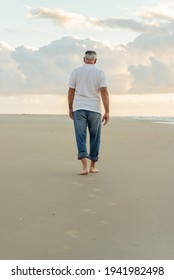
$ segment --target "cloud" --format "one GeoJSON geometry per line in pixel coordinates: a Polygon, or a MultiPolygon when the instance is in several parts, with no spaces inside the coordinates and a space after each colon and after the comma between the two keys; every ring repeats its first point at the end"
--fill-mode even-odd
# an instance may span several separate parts
{"type": "Polygon", "coordinates": [[[166,93],[167,92],[173,92],[174,86],[174,80],[173,82],[174,75],[174,71],[170,71],[172,70],[170,66],[158,60],[154,57],[150,57],[149,60],[149,65],[141,65],[143,64],[129,66],[129,70],[133,79],[132,85],[130,90],[129,91],[129,92],[134,93],[151,93],[151,92],[155,93],[159,93],[164,92],[164,88],[166,93]]]}
{"type": "Polygon", "coordinates": [[[83,55],[86,48],[108,48],[103,44],[93,39],[80,39],[72,37],[64,37],[38,49],[34,49],[22,46],[13,49],[4,44],[0,44],[0,56],[1,62],[0,69],[1,95],[8,94],[33,93],[49,94],[50,93],[63,94],[67,89],[68,78],[73,67],[78,66],[83,63],[83,55]]]}
{"type": "Polygon", "coordinates": [[[157,93],[174,92],[174,35],[172,34],[163,35],[157,34],[141,34],[132,42],[128,44],[130,54],[135,63],[128,65],[128,71],[130,72],[132,79],[131,87],[128,92],[135,93],[157,93]]]}
{"type": "Polygon", "coordinates": [[[60,9],[50,10],[52,9],[46,8],[41,8],[43,7],[36,9],[29,8],[29,17],[32,18],[44,18],[53,20],[55,23],[57,25],[61,27],[69,27],[76,26],[76,27],[80,26],[85,27],[93,25],[95,21],[95,19],[91,18],[86,18],[85,16],[75,13],[66,12],[60,9]]]}
{"type": "Polygon", "coordinates": [[[83,56],[86,49],[96,49],[98,56],[97,66],[105,70],[108,78],[109,90],[112,94],[119,94],[134,93],[138,94],[145,93],[165,93],[174,91],[174,34],[165,34],[143,33],[135,38],[135,40],[125,45],[119,45],[112,47],[105,43],[90,38],[82,39],[70,36],[62,38],[37,49],[33,49],[22,46],[15,48],[11,48],[8,44],[0,43],[0,57],[1,61],[0,70],[1,95],[9,95],[30,93],[33,94],[66,94],[67,90],[67,85],[70,73],[72,69],[83,64],[83,56]]]}
{"type": "Polygon", "coordinates": [[[155,19],[169,21],[173,21],[174,19],[174,4],[172,3],[160,3],[156,6],[154,7],[144,7],[142,8],[140,13],[139,14],[141,17],[149,19],[155,19]]]}
{"type": "Polygon", "coordinates": [[[34,19],[43,18],[49,19],[53,20],[56,25],[60,27],[64,27],[68,28],[72,27],[81,28],[94,27],[102,29],[108,27],[106,28],[119,29],[127,29],[139,33],[149,32],[150,33],[165,33],[174,32],[174,25],[173,21],[171,22],[164,22],[159,20],[167,19],[170,20],[174,20],[174,15],[169,11],[169,7],[174,9],[174,5],[168,5],[167,13],[163,11],[160,5],[158,11],[155,10],[155,8],[144,8],[139,15],[141,20],[119,18],[115,17],[108,18],[104,19],[100,19],[96,18],[86,17],[83,15],[75,13],[71,13],[63,10],[57,9],[52,10],[48,8],[41,8],[35,9],[29,8],[29,17],[34,19]],[[156,19],[160,19],[157,21],[156,19]]]}
{"type": "Polygon", "coordinates": [[[133,19],[109,18],[104,19],[88,18],[78,14],[70,13],[60,10],[53,10],[45,8],[33,9],[29,9],[30,16],[33,18],[48,18],[53,20],[58,25],[62,27],[70,27],[74,26],[82,28],[86,26],[91,27],[103,27],[129,29],[140,33],[133,41],[125,45],[110,46],[110,45],[92,38],[79,38],[72,36],[64,37],[49,44],[36,49],[29,48],[24,46],[13,48],[4,43],[0,43],[0,73],[1,95],[10,95],[27,93],[42,94],[65,94],[67,91],[67,86],[69,75],[73,68],[77,67],[83,63],[83,56],[86,49],[96,49],[98,56],[97,66],[104,69],[107,75],[108,79],[110,93],[115,94],[121,94],[134,93],[138,94],[145,93],[163,93],[174,92],[174,23],[173,17],[174,4],[167,4],[164,6],[158,5],[156,10],[152,7],[142,8],[140,15],[141,21],[133,19]]]}
{"type": "Polygon", "coordinates": [[[25,77],[18,67],[18,63],[13,59],[12,60],[12,55],[14,51],[14,49],[7,44],[3,42],[1,43],[0,44],[0,62],[1,60],[0,69],[0,74],[1,94],[6,93],[13,92],[14,88],[18,88],[19,84],[21,87],[25,82],[25,77]]]}
{"type": "Polygon", "coordinates": [[[130,30],[134,32],[141,33],[147,32],[148,33],[167,33],[171,25],[157,22],[152,22],[154,21],[146,22],[130,19],[112,18],[109,19],[101,20],[100,23],[101,26],[109,27],[114,29],[115,28],[126,29],[130,30]]]}

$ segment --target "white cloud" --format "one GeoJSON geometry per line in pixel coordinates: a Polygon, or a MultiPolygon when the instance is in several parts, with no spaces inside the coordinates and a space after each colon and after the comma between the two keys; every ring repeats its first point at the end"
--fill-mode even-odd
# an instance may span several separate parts
{"type": "Polygon", "coordinates": [[[101,48],[105,49],[105,45],[93,39],[80,39],[72,37],[65,37],[56,41],[55,41],[48,45],[41,47],[38,49],[34,49],[22,46],[13,49],[8,46],[6,48],[4,44],[0,44],[0,52],[1,64],[0,69],[1,95],[6,94],[11,94],[24,92],[31,93],[33,92],[45,94],[52,93],[63,94],[67,89],[67,85],[69,76],[72,69],[82,63],[85,48],[101,48]]]}
{"type": "Polygon", "coordinates": [[[141,22],[131,19],[121,19],[115,18],[101,19],[87,18],[78,14],[68,13],[61,10],[52,10],[44,8],[34,9],[30,9],[30,16],[38,18],[47,17],[55,21],[61,26],[80,25],[83,27],[87,25],[117,28],[128,28],[141,33],[134,40],[126,45],[118,45],[113,47],[103,42],[90,38],[79,38],[71,36],[64,37],[40,48],[36,49],[22,46],[15,49],[4,43],[0,43],[0,71],[1,95],[11,95],[24,93],[47,94],[66,94],[67,90],[67,84],[70,73],[73,68],[77,67],[83,63],[83,56],[86,49],[95,49],[98,54],[98,61],[97,66],[103,68],[107,74],[109,85],[109,89],[112,94],[140,93],[159,93],[174,92],[174,34],[172,27],[174,23],[169,16],[167,21],[160,15],[169,13],[169,8],[174,10],[174,5],[168,4],[163,12],[160,5],[156,11],[152,8],[144,8],[141,22]]]}
{"type": "Polygon", "coordinates": [[[75,13],[65,12],[64,10],[58,9],[51,10],[51,9],[43,7],[36,9],[29,9],[29,17],[34,18],[45,18],[50,19],[54,21],[56,25],[63,27],[69,27],[73,26],[80,27],[85,27],[93,25],[93,21],[95,21],[95,19],[91,18],[86,18],[85,16],[75,13]]]}
{"type": "Polygon", "coordinates": [[[98,54],[98,61],[97,66],[104,69],[108,78],[110,92],[113,94],[137,93],[174,92],[174,35],[171,34],[165,35],[145,33],[140,35],[132,42],[126,45],[120,45],[113,47],[99,41],[90,38],[82,39],[71,37],[64,37],[38,49],[34,49],[21,46],[14,49],[7,45],[3,44],[0,45],[0,52],[1,64],[0,69],[1,95],[6,94],[12,95],[19,93],[54,94],[66,94],[67,90],[67,84],[70,73],[73,68],[77,67],[83,63],[83,56],[86,49],[95,49],[98,54]]]}
{"type": "Polygon", "coordinates": [[[5,42],[0,42],[0,51],[12,51],[15,49],[13,48],[8,44],[5,42]]]}
{"type": "Polygon", "coordinates": [[[140,13],[138,14],[141,16],[148,19],[155,19],[162,20],[173,21],[174,19],[174,4],[172,3],[159,3],[157,6],[153,7],[144,7],[142,8],[140,13]]]}

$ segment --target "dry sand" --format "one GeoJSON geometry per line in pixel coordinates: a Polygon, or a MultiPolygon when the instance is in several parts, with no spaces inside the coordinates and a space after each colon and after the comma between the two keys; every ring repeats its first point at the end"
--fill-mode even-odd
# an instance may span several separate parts
{"type": "Polygon", "coordinates": [[[72,122],[67,116],[0,115],[0,259],[121,259],[174,259],[174,225],[173,221],[174,205],[173,201],[174,193],[174,173],[173,169],[174,157],[174,126],[153,123],[149,121],[116,118],[112,118],[109,124],[102,129],[102,140],[99,164],[100,173],[83,176],[77,175],[81,167],[80,163],[76,158],[76,147],[72,122]]]}

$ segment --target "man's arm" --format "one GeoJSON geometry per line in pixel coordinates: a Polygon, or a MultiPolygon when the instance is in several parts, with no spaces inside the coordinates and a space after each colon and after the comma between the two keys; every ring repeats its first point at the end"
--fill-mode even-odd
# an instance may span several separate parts
{"type": "Polygon", "coordinates": [[[103,114],[102,123],[104,120],[104,125],[108,123],[109,119],[109,94],[107,88],[108,87],[102,87],[101,89],[100,87],[101,96],[103,104],[105,111],[104,116],[103,114]]]}
{"type": "Polygon", "coordinates": [[[75,92],[75,89],[71,88],[69,88],[68,93],[68,100],[69,112],[69,116],[72,120],[73,118],[73,104],[75,92]]]}

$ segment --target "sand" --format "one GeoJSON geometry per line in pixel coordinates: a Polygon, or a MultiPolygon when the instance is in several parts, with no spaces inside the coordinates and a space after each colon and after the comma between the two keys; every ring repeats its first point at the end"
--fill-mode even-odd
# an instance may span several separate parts
{"type": "Polygon", "coordinates": [[[102,141],[98,166],[100,173],[83,176],[77,175],[81,168],[80,162],[76,158],[76,147],[72,121],[66,116],[12,115],[0,115],[0,259],[12,260],[23,259],[56,260],[65,259],[73,260],[80,259],[96,260],[105,259],[109,260],[144,259],[174,259],[174,225],[173,221],[174,205],[173,201],[174,193],[174,173],[173,169],[174,157],[174,126],[142,120],[119,118],[111,118],[110,123],[102,129],[102,141]]]}

